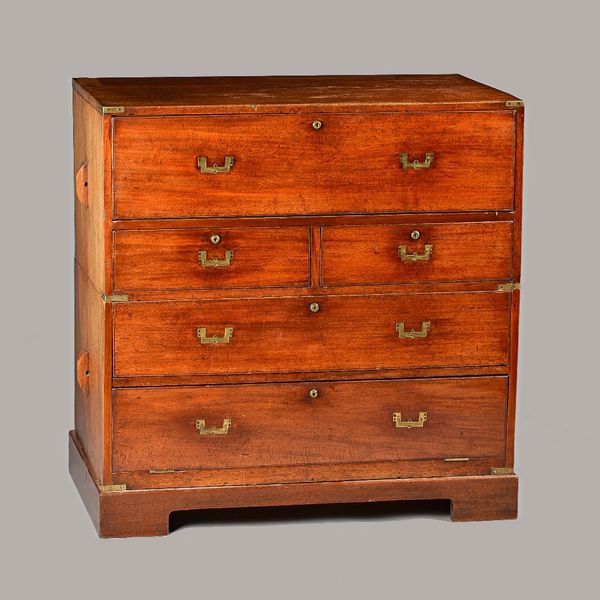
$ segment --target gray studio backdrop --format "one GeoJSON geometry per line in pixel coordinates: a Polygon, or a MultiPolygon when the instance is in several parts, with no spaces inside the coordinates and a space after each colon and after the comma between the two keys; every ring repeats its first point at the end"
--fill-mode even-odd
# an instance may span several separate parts
{"type": "Polygon", "coordinates": [[[598,182],[598,13],[593,2],[458,1],[396,2],[259,1],[7,2],[3,5],[0,41],[2,184],[1,280],[2,420],[2,586],[7,598],[64,597],[185,597],[328,598],[415,597],[500,598],[514,592],[521,597],[584,597],[594,573],[592,530],[597,523],[599,309],[597,233],[600,216],[598,182]],[[458,72],[526,98],[524,256],[516,467],[521,478],[520,517],[516,522],[451,524],[445,515],[396,511],[390,514],[207,523],[185,526],[166,538],[99,541],[67,472],[67,431],[72,427],[73,351],[71,76],[102,76],[391,73],[399,72],[458,72]]]}

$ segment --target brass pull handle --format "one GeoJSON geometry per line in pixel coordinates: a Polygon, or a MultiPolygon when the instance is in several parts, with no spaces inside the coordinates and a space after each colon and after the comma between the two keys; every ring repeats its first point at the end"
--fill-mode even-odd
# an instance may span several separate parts
{"type": "Polygon", "coordinates": [[[229,343],[233,335],[234,327],[226,327],[224,330],[224,335],[221,337],[216,335],[212,336],[207,336],[207,329],[202,327],[197,329],[197,336],[200,340],[200,344],[225,344],[229,343]]]}
{"type": "Polygon", "coordinates": [[[422,163],[418,159],[414,159],[412,162],[408,160],[408,153],[400,153],[400,161],[403,169],[418,169],[429,168],[434,158],[434,152],[427,152],[425,155],[425,159],[422,163]]]}
{"type": "Polygon", "coordinates": [[[89,391],[90,375],[90,366],[89,353],[86,351],[82,351],[77,358],[76,367],[77,381],[80,388],[86,395],[89,391]]]}
{"type": "Polygon", "coordinates": [[[404,339],[426,338],[431,328],[431,324],[428,320],[424,322],[422,322],[421,331],[417,331],[414,329],[410,329],[409,331],[405,331],[405,326],[404,322],[400,322],[396,324],[396,331],[398,332],[399,338],[404,339]]]}
{"type": "Polygon", "coordinates": [[[230,266],[234,256],[234,251],[228,249],[225,253],[225,258],[223,259],[216,258],[208,259],[206,251],[198,251],[198,260],[203,267],[226,267],[230,266]]]}
{"type": "Polygon", "coordinates": [[[417,421],[412,421],[412,419],[408,419],[407,421],[402,421],[400,412],[395,412],[397,413],[393,413],[393,420],[397,428],[423,428],[424,424],[427,419],[427,412],[419,412],[419,416],[417,421]]]}
{"type": "Polygon", "coordinates": [[[88,191],[89,187],[88,176],[88,166],[87,162],[83,162],[77,171],[75,177],[75,184],[76,196],[80,204],[86,207],[89,205],[88,198],[88,191]]]}
{"type": "Polygon", "coordinates": [[[409,254],[407,252],[407,245],[398,245],[398,254],[402,262],[407,262],[428,261],[431,257],[433,250],[433,245],[429,244],[426,244],[424,253],[420,254],[416,252],[409,254]]]}
{"type": "Polygon", "coordinates": [[[196,427],[200,435],[225,435],[229,432],[231,425],[231,419],[227,418],[223,420],[223,427],[206,427],[205,420],[200,419],[196,421],[196,427]]]}
{"type": "Polygon", "coordinates": [[[220,166],[215,164],[209,167],[208,164],[208,160],[206,156],[198,156],[198,167],[201,173],[208,174],[229,173],[234,164],[235,160],[235,156],[224,156],[224,165],[220,166]]]}

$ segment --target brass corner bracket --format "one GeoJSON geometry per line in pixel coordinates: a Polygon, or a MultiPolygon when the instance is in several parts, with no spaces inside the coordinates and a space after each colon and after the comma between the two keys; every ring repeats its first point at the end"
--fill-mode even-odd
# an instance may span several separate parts
{"type": "Polygon", "coordinates": [[[122,114],[126,111],[125,110],[124,106],[103,106],[102,109],[102,113],[106,115],[117,114],[122,114]]]}
{"type": "Polygon", "coordinates": [[[502,284],[498,285],[498,291],[505,292],[510,292],[516,290],[520,290],[522,285],[518,282],[513,282],[515,283],[502,284]]]}
{"type": "Polygon", "coordinates": [[[509,100],[507,101],[506,102],[506,106],[509,108],[515,108],[524,107],[525,105],[525,101],[523,100],[509,100]]]}
{"type": "Polygon", "coordinates": [[[111,484],[109,485],[98,485],[98,487],[99,491],[104,493],[109,492],[119,492],[126,491],[126,484],[111,484]]]}
{"type": "Polygon", "coordinates": [[[511,467],[492,467],[491,470],[491,474],[494,475],[513,475],[515,470],[511,467]]]}
{"type": "Polygon", "coordinates": [[[116,303],[119,302],[126,302],[130,299],[129,298],[127,294],[115,295],[107,295],[103,293],[102,294],[102,298],[104,302],[116,303]]]}

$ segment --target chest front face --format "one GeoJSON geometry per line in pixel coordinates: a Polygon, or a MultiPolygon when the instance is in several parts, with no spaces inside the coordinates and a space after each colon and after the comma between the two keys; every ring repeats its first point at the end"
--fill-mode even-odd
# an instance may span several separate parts
{"type": "Polygon", "coordinates": [[[163,80],[78,80],[74,92],[76,213],[76,430],[72,439],[72,471],[78,484],[86,471],[104,507],[95,521],[102,536],[164,533],[169,512],[183,508],[450,497],[456,519],[515,517],[517,478],[512,474],[521,239],[522,103],[511,96],[457,76],[390,76],[378,77],[215,79],[163,80]],[[125,524],[122,507],[137,507],[138,521],[125,524]],[[158,501],[159,512],[142,508],[158,501]]]}

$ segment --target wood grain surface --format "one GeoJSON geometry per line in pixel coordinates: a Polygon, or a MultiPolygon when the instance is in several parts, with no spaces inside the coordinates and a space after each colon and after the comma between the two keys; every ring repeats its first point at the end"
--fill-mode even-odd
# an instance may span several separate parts
{"type": "Polygon", "coordinates": [[[495,365],[508,363],[509,293],[473,293],[363,296],[335,296],[318,298],[319,312],[310,312],[311,299],[287,298],[218,301],[140,302],[114,305],[114,372],[115,376],[301,372],[362,369],[384,369],[405,367],[495,365]],[[425,339],[400,339],[396,329],[397,322],[404,322],[406,330],[420,330],[424,321],[431,322],[431,330],[425,339]],[[197,336],[197,328],[207,328],[207,336],[223,336],[226,326],[234,329],[230,343],[202,345],[197,336]]]}
{"type": "Polygon", "coordinates": [[[514,203],[514,114],[504,111],[482,113],[472,112],[450,112],[368,115],[319,115],[221,116],[177,118],[114,118],[114,193],[116,218],[176,218],[225,215],[229,216],[382,213],[437,211],[510,210],[514,203]],[[209,164],[224,164],[224,156],[235,156],[235,162],[229,173],[202,174],[197,166],[197,156],[206,156],[209,164]],[[407,153],[410,160],[424,160],[427,151],[436,154],[428,169],[402,169],[399,153],[407,153]],[[316,131],[312,126],[313,119],[321,119],[323,127],[316,131]]]}
{"type": "Polygon", "coordinates": [[[310,285],[310,240],[308,227],[230,228],[222,226],[208,229],[137,231],[121,230],[114,233],[115,289],[121,291],[212,289],[294,287],[306,287],[310,285]],[[228,266],[203,266],[198,254],[200,250],[206,253],[206,260],[225,259],[227,252],[234,252],[228,266]],[[221,239],[216,245],[211,241],[211,237],[216,235],[221,239]]]}
{"type": "Polygon", "coordinates": [[[424,222],[402,225],[384,225],[334,226],[321,228],[321,279],[324,286],[434,282],[498,280],[510,279],[512,275],[512,224],[507,222],[485,223],[458,223],[436,224],[424,222]],[[429,260],[402,261],[399,255],[399,246],[404,246],[407,254],[425,255],[426,244],[433,246],[429,260]],[[416,241],[410,236],[415,233],[420,236],[416,241]]]}

